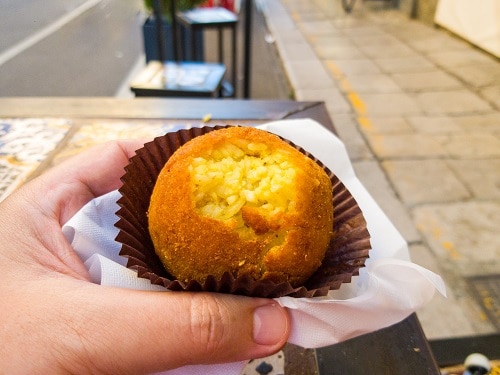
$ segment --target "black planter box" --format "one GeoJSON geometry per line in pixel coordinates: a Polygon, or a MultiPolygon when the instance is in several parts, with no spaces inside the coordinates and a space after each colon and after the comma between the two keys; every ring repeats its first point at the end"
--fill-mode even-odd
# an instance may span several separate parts
{"type": "MultiPolygon", "coordinates": [[[[190,33],[188,29],[182,25],[178,25],[179,33],[179,39],[181,43],[180,54],[180,59],[183,61],[203,61],[203,58],[199,56],[204,56],[203,30],[198,30],[195,31],[194,39],[197,53],[195,54],[199,57],[192,56],[192,50],[190,33]]],[[[146,57],[146,62],[153,60],[159,60],[158,43],[157,33],[155,27],[155,19],[151,17],[148,17],[143,26],[144,49],[146,57]]],[[[166,48],[166,60],[174,60],[174,49],[172,41],[171,25],[164,20],[163,23],[163,30],[165,34],[166,48]]]]}

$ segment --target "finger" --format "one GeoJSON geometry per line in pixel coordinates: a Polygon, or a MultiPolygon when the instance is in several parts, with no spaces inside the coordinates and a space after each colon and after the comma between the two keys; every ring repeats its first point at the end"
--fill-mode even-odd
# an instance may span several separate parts
{"type": "Polygon", "coordinates": [[[37,205],[44,213],[54,217],[62,224],[66,222],[72,216],[86,203],[90,200],[120,187],[121,183],[120,179],[124,173],[124,167],[129,163],[129,159],[134,155],[136,150],[145,143],[140,140],[132,141],[115,141],[106,143],[87,150],[53,168],[35,180],[39,185],[27,184],[25,188],[33,203],[37,205]]]}
{"type": "MultiPolygon", "coordinates": [[[[95,331],[91,336],[83,337],[99,347],[93,349],[97,356],[93,363],[99,371],[119,373],[140,373],[170,369],[190,364],[206,364],[231,362],[266,356],[278,351],[287,341],[290,331],[290,321],[286,310],[270,299],[261,299],[209,293],[161,292],[140,292],[93,286],[100,290],[94,290],[92,300],[87,302],[87,306],[92,305],[91,316],[80,317],[93,322],[94,327],[105,327],[100,331],[95,331]]],[[[89,314],[88,306],[82,313],[89,314]]]]}
{"type": "Polygon", "coordinates": [[[124,167],[129,163],[129,159],[135,155],[135,151],[143,146],[145,140],[123,140],[105,143],[90,149],[80,154],[73,159],[68,161],[68,165],[64,166],[64,171],[58,170],[63,176],[65,175],[70,179],[74,179],[79,181],[85,185],[92,193],[94,197],[102,195],[121,186],[120,178],[124,175],[124,167]]]}

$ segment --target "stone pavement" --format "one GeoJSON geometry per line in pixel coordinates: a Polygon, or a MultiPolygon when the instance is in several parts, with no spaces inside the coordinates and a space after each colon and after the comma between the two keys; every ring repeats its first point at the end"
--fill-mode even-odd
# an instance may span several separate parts
{"type": "Polygon", "coordinates": [[[440,274],[447,284],[448,298],[436,296],[430,304],[417,313],[429,339],[475,335],[498,332],[500,302],[498,296],[500,277],[500,71],[499,60],[443,30],[411,20],[407,16],[380,3],[359,0],[352,14],[345,14],[340,5],[340,0],[267,0],[262,2],[269,30],[273,37],[297,100],[324,100],[341,138],[345,143],[358,176],[408,242],[413,261],[440,274]],[[482,275],[497,276],[486,280],[496,288],[496,296],[474,278],[482,275]]]}

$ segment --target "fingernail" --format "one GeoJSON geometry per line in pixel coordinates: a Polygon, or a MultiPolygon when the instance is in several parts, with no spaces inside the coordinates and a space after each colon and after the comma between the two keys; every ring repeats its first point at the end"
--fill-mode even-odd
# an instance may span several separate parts
{"type": "Polygon", "coordinates": [[[281,341],[288,331],[288,319],[285,310],[276,304],[269,304],[257,308],[254,312],[254,329],[253,333],[255,343],[262,345],[273,345],[281,341]]]}

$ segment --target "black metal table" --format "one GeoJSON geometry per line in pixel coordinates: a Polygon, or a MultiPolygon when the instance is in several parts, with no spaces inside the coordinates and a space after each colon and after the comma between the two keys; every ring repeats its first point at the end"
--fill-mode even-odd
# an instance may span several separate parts
{"type": "Polygon", "coordinates": [[[202,31],[208,28],[213,28],[217,29],[218,35],[218,62],[224,64],[224,29],[229,29],[231,32],[231,80],[232,87],[228,90],[232,91],[230,96],[235,96],[237,79],[237,37],[236,28],[238,21],[238,16],[234,13],[222,7],[214,7],[212,8],[196,8],[192,10],[177,13],[177,18],[180,24],[189,30],[191,38],[191,58],[196,61],[203,61],[203,56],[201,56],[201,51],[197,51],[195,42],[195,38],[197,31],[202,31]]]}

